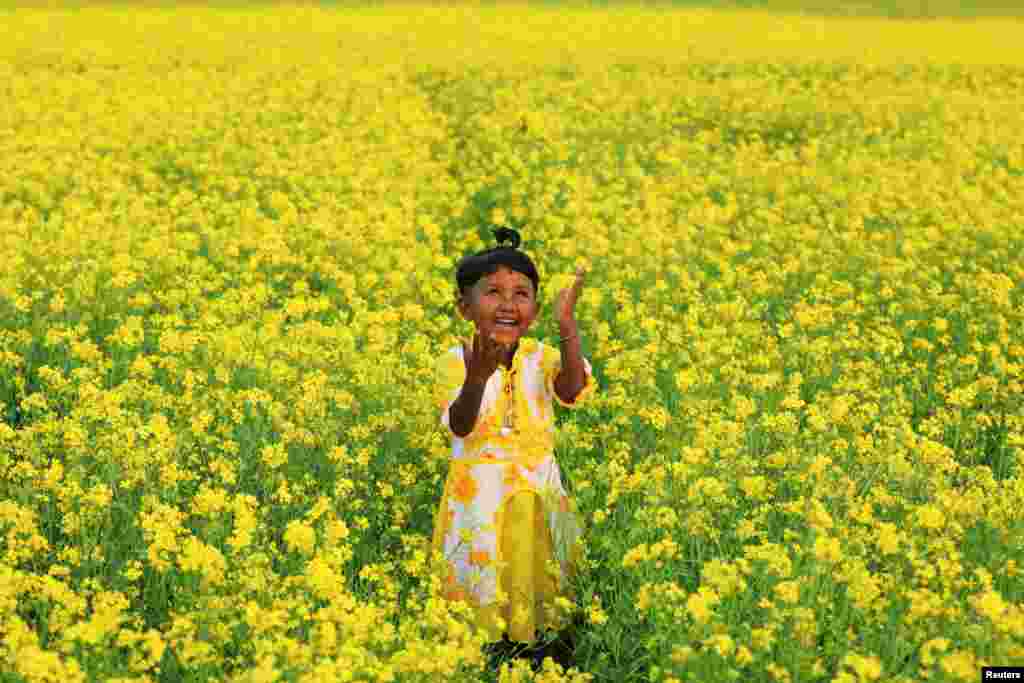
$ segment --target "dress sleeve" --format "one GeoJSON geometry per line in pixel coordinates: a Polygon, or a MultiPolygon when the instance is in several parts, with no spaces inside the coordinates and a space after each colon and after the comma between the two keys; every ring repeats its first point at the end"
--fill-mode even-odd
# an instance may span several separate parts
{"type": "Polygon", "coordinates": [[[566,403],[556,394],[554,386],[555,380],[561,369],[561,354],[559,350],[545,345],[543,358],[544,384],[550,397],[564,407],[571,408],[576,408],[585,402],[597,390],[597,384],[592,371],[592,366],[584,356],[583,361],[585,372],[585,385],[572,403],[566,403]]]}
{"type": "Polygon", "coordinates": [[[435,373],[434,402],[441,414],[440,421],[441,425],[451,431],[449,416],[450,405],[458,398],[465,380],[465,364],[460,350],[453,350],[443,355],[436,364],[435,373]]]}

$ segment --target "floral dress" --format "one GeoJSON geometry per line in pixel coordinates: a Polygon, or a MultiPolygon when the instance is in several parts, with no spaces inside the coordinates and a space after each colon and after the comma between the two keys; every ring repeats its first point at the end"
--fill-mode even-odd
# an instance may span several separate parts
{"type": "Polygon", "coordinates": [[[575,505],[562,486],[559,467],[553,455],[555,431],[553,401],[571,409],[580,405],[597,389],[590,363],[583,358],[587,382],[572,404],[565,403],[554,392],[554,381],[561,367],[560,350],[531,338],[521,338],[510,369],[500,365],[486,384],[478,417],[472,432],[461,439],[450,430],[449,409],[460,393],[466,376],[462,345],[454,346],[437,361],[435,399],[441,422],[453,437],[450,466],[434,525],[433,548],[443,556],[442,576],[445,598],[465,601],[473,607],[478,625],[498,641],[504,632],[515,641],[532,642],[545,627],[560,628],[566,615],[552,610],[554,597],[572,598],[569,582],[577,563],[582,525],[575,505]]]}

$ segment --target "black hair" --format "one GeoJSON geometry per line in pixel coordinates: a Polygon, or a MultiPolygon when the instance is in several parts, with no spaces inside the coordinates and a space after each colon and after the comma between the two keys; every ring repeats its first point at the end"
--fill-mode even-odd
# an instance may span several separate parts
{"type": "Polygon", "coordinates": [[[539,299],[539,274],[534,264],[527,254],[518,249],[521,239],[519,232],[511,228],[504,227],[497,229],[492,229],[498,246],[461,258],[456,269],[456,277],[459,294],[464,296],[482,277],[495,273],[500,266],[525,275],[533,284],[535,294],[539,299]],[[512,245],[503,245],[505,241],[510,241],[512,245]]]}

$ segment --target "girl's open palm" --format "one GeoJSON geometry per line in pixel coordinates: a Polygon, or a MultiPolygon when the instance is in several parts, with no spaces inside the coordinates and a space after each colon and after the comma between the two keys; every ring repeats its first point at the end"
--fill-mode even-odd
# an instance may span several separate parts
{"type": "Polygon", "coordinates": [[[497,368],[506,352],[505,346],[491,338],[481,337],[480,333],[474,333],[472,349],[466,349],[463,343],[463,347],[467,379],[483,382],[487,381],[497,368]]]}

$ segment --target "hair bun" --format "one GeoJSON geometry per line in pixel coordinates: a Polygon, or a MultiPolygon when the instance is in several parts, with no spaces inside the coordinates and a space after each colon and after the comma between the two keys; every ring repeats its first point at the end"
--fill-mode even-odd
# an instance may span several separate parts
{"type": "Polygon", "coordinates": [[[492,229],[499,246],[500,247],[509,247],[517,250],[521,242],[520,234],[514,229],[506,227],[496,229],[492,229]],[[507,241],[511,241],[511,245],[503,245],[507,241]]]}

